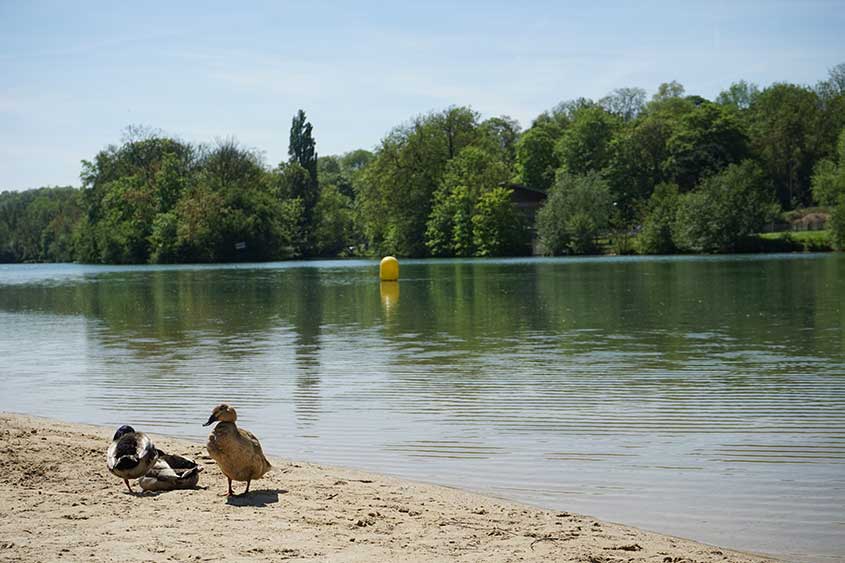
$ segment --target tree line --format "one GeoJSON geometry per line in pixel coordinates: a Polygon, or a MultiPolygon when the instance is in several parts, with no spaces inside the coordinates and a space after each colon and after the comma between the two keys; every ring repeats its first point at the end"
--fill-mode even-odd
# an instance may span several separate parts
{"type": "Polygon", "coordinates": [[[75,261],[95,263],[148,263],[250,261],[349,255],[450,256],[493,256],[525,254],[535,237],[546,254],[582,254],[608,250],[619,253],[727,252],[760,248],[758,233],[787,211],[812,207],[829,218],[831,242],[845,247],[845,62],[813,87],[779,82],[762,89],[745,81],[736,82],[712,100],[687,94],[678,82],[662,83],[650,100],[641,88],[620,88],[598,100],[582,98],[564,102],[538,116],[525,131],[509,116],[483,118],[469,107],[452,107],[418,116],[388,132],[373,151],[360,149],[341,155],[317,156],[314,128],[301,109],[292,119],[287,160],[271,167],[259,153],[228,139],[198,146],[152,131],[130,127],[121,144],[109,146],[82,164],[81,186],[0,193],[0,261],[75,261]],[[513,190],[523,188],[547,195],[535,219],[513,204],[513,190]]]}

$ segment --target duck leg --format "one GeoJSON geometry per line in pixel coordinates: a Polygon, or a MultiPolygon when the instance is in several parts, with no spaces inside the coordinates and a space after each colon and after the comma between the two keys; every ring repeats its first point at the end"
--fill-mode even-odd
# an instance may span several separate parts
{"type": "Polygon", "coordinates": [[[232,482],[231,478],[227,478],[228,480],[228,491],[227,496],[235,496],[235,494],[232,488],[232,482]]]}
{"type": "Polygon", "coordinates": [[[246,488],[243,494],[247,494],[249,491],[249,489],[251,481],[249,479],[247,482],[246,488]]]}
{"type": "Polygon", "coordinates": [[[128,480],[126,479],[124,479],[124,481],[131,494],[134,494],[134,492],[128,480]]]}

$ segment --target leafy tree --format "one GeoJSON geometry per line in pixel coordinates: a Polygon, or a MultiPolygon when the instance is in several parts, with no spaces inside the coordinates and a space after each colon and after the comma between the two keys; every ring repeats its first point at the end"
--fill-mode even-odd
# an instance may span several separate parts
{"type": "Polygon", "coordinates": [[[345,154],[340,157],[341,169],[341,180],[338,181],[338,187],[339,191],[353,200],[357,197],[357,193],[356,185],[359,184],[364,169],[372,160],[374,156],[372,152],[362,149],[357,149],[345,154]]]}
{"type": "Polygon", "coordinates": [[[616,116],[627,122],[632,121],[644,110],[646,102],[646,92],[641,88],[619,88],[599,100],[599,105],[604,108],[607,112],[616,116]]]}
{"type": "Polygon", "coordinates": [[[845,250],[845,195],[840,195],[837,204],[832,210],[830,224],[833,246],[838,250],[845,250]]]}
{"type": "Polygon", "coordinates": [[[354,212],[351,198],[342,193],[336,186],[331,184],[322,186],[316,210],[317,223],[315,233],[316,250],[319,256],[333,256],[347,252],[348,247],[358,243],[358,236],[355,230],[354,219],[354,212]]]}
{"type": "Polygon", "coordinates": [[[825,159],[818,162],[814,170],[812,181],[812,191],[814,200],[820,205],[827,206],[836,205],[840,194],[845,193],[845,167],[836,164],[831,160],[825,159]]]}
{"type": "Polygon", "coordinates": [[[344,154],[340,158],[342,172],[353,173],[360,171],[372,161],[374,155],[370,151],[363,149],[357,149],[344,154]]]}
{"type": "Polygon", "coordinates": [[[516,166],[517,180],[528,187],[539,190],[547,191],[554,180],[555,170],[561,165],[555,152],[555,140],[545,127],[533,127],[520,136],[516,144],[516,166]]]}
{"type": "Polygon", "coordinates": [[[701,178],[721,170],[731,163],[739,162],[748,155],[748,140],[739,121],[733,112],[718,105],[707,102],[698,106],[678,119],[674,124],[672,133],[667,142],[668,157],[664,165],[667,174],[675,180],[682,189],[689,189],[698,183],[701,178]]]}
{"type": "Polygon", "coordinates": [[[620,126],[620,120],[600,107],[586,107],[576,111],[571,123],[555,146],[555,150],[561,165],[569,174],[580,175],[603,169],[608,163],[610,156],[610,142],[615,130],[620,126]]]}
{"type": "Polygon", "coordinates": [[[150,185],[150,191],[155,197],[156,210],[168,209],[179,197],[179,186],[171,183],[173,175],[186,176],[192,171],[196,161],[196,149],[192,146],[174,139],[158,136],[146,136],[136,140],[130,133],[130,140],[120,146],[111,145],[96,155],[93,161],[83,161],[81,177],[89,209],[89,218],[96,222],[98,218],[99,204],[103,197],[106,185],[110,182],[130,176],[136,176],[142,183],[150,185]],[[167,180],[162,186],[157,183],[161,180],[167,180]]]}
{"type": "Polygon", "coordinates": [[[479,256],[498,256],[521,255],[527,253],[528,233],[521,214],[515,207],[511,200],[512,189],[497,187],[483,193],[477,203],[475,213],[472,218],[472,226],[473,240],[479,256]]]}
{"type": "Polygon", "coordinates": [[[82,215],[80,190],[69,187],[57,187],[15,192],[0,192],[0,262],[22,262],[71,261],[73,257],[73,231],[82,215]]]}
{"type": "Polygon", "coordinates": [[[612,204],[608,182],[598,173],[592,172],[582,176],[575,176],[565,173],[560,174],[551,190],[544,206],[539,210],[537,218],[537,231],[546,252],[552,255],[567,253],[574,254],[590,253],[596,250],[595,238],[609,226],[612,204]]]}
{"type": "Polygon", "coordinates": [[[434,195],[432,211],[427,222],[426,235],[426,245],[434,256],[470,256],[475,254],[476,250],[472,219],[476,204],[485,192],[492,190],[508,179],[508,170],[506,165],[478,147],[470,146],[463,149],[459,155],[448,162],[440,185],[434,195]]]}
{"type": "Polygon", "coordinates": [[[307,183],[310,177],[308,171],[296,162],[287,162],[279,165],[273,172],[270,178],[271,190],[279,205],[289,201],[296,201],[295,208],[300,209],[300,213],[295,218],[295,223],[291,226],[293,233],[291,241],[293,256],[300,257],[307,254],[311,249],[308,244],[314,244],[312,226],[307,221],[304,210],[304,204],[302,198],[293,194],[301,193],[299,188],[307,183]]]}
{"type": "Polygon", "coordinates": [[[667,179],[664,164],[668,155],[667,143],[671,133],[671,127],[668,120],[659,115],[648,115],[617,131],[610,143],[610,156],[606,174],[611,187],[612,195],[623,222],[630,222],[635,217],[640,203],[649,197],[655,185],[667,179]]]}
{"type": "Polygon", "coordinates": [[[466,186],[456,185],[435,192],[432,210],[427,223],[426,236],[426,244],[433,256],[470,256],[475,254],[476,250],[473,237],[472,219],[476,202],[471,196],[466,186]]]}
{"type": "Polygon", "coordinates": [[[759,231],[770,218],[777,212],[777,208],[772,202],[763,172],[754,162],[747,160],[741,163],[730,165],[723,171],[702,181],[698,189],[681,197],[674,232],[674,242],[681,249],[700,252],[727,251],[734,249],[745,238],[759,231]]]}
{"type": "Polygon", "coordinates": [[[179,253],[179,216],[174,208],[173,210],[158,214],[153,221],[152,227],[152,231],[149,238],[150,248],[150,262],[155,263],[176,263],[180,261],[181,257],[179,253]]]}
{"type": "Polygon", "coordinates": [[[469,146],[462,150],[458,156],[447,163],[440,186],[448,190],[453,186],[464,185],[473,199],[478,199],[482,193],[491,189],[506,181],[508,177],[508,171],[506,165],[489,153],[479,147],[469,146]]]}
{"type": "Polygon", "coordinates": [[[409,124],[395,129],[383,139],[372,161],[364,170],[358,184],[357,196],[358,214],[362,229],[371,251],[378,253],[393,253],[399,255],[421,256],[426,254],[425,237],[426,223],[430,215],[434,192],[440,184],[447,162],[464,148],[478,141],[478,114],[468,108],[453,107],[440,112],[417,117],[409,124]]]}
{"type": "Polygon", "coordinates": [[[199,152],[191,145],[153,133],[130,128],[126,142],[119,146],[110,146],[97,154],[93,161],[83,161],[81,177],[83,185],[83,200],[86,211],[84,219],[75,227],[76,256],[81,262],[134,263],[147,261],[151,254],[149,241],[155,216],[173,209],[187,187],[187,179],[195,172],[199,152]]]}
{"type": "Polygon", "coordinates": [[[280,225],[279,203],[269,185],[261,159],[256,153],[242,148],[235,141],[223,141],[202,158],[190,197],[180,201],[176,211],[180,220],[177,229],[180,255],[191,261],[226,261],[275,259],[284,256],[282,234],[284,228],[280,225]]]}
{"type": "Polygon", "coordinates": [[[675,81],[667,83],[662,83],[650,101],[646,106],[643,113],[650,115],[660,115],[667,119],[675,119],[692,110],[696,105],[697,99],[684,96],[685,90],[683,86],[675,81]]]}
{"type": "Polygon", "coordinates": [[[151,185],[143,180],[142,176],[134,175],[120,178],[106,184],[104,197],[101,201],[101,219],[94,228],[99,252],[98,260],[104,263],[145,263],[149,256],[148,239],[156,212],[155,196],[151,185]]]}
{"type": "Polygon", "coordinates": [[[320,189],[332,186],[350,199],[354,197],[354,190],[350,177],[345,173],[339,156],[329,155],[331,156],[319,156],[317,166],[320,182],[320,189]]]}
{"type": "Polygon", "coordinates": [[[516,145],[520,135],[520,126],[517,121],[507,116],[489,118],[479,125],[479,144],[489,153],[495,156],[510,169],[514,168],[516,160],[516,145]]]}
{"type": "Polygon", "coordinates": [[[830,69],[828,79],[820,82],[816,88],[818,95],[822,98],[828,100],[845,94],[845,63],[841,63],[830,69]]]}
{"type": "Polygon", "coordinates": [[[319,198],[318,162],[312,124],[306,120],[306,113],[300,109],[292,119],[288,152],[289,156],[289,163],[294,163],[300,166],[307,172],[307,176],[297,177],[297,181],[291,186],[290,197],[299,199],[302,203],[302,228],[300,245],[304,254],[309,254],[314,251],[313,230],[315,226],[314,210],[319,198]]]}
{"type": "Polygon", "coordinates": [[[556,122],[558,122],[564,131],[581,110],[598,107],[598,104],[589,98],[581,97],[561,102],[552,109],[551,114],[556,122]]]}
{"type": "Polygon", "coordinates": [[[328,156],[320,156],[317,160],[317,170],[318,176],[322,184],[336,184],[337,178],[342,174],[340,158],[338,156],[330,155],[328,156]]]}
{"type": "Polygon", "coordinates": [[[658,102],[672,99],[681,98],[684,96],[685,90],[684,86],[673,80],[674,81],[661,83],[658,88],[652,99],[653,101],[658,102]]]}
{"type": "MultiPolygon", "coordinates": [[[[290,158],[290,162],[296,162],[308,172],[311,184],[305,188],[316,191],[317,179],[317,156],[312,124],[306,120],[306,115],[304,111],[300,109],[293,117],[290,132],[290,136],[288,153],[290,158]]],[[[298,197],[303,194],[297,194],[298,197]]]]}
{"type": "Polygon", "coordinates": [[[756,84],[746,82],[744,79],[739,81],[732,83],[730,87],[719,94],[716,99],[716,103],[721,105],[730,106],[740,110],[746,110],[750,108],[760,91],[756,84]]]}
{"type": "Polygon", "coordinates": [[[260,158],[256,153],[242,148],[234,141],[223,141],[202,155],[188,188],[172,211],[158,215],[152,222],[152,233],[149,238],[152,250],[150,260],[161,262],[181,261],[200,262],[279,259],[292,256],[296,228],[301,216],[301,205],[298,199],[281,198],[278,179],[267,173],[260,158]],[[289,211],[292,200],[298,212],[293,215],[289,211]]]}
{"type": "Polygon", "coordinates": [[[810,179],[814,163],[821,157],[826,147],[832,144],[826,137],[827,128],[817,94],[808,88],[789,84],[774,84],[756,96],[750,109],[749,124],[751,146],[766,174],[774,183],[780,203],[785,207],[810,204],[810,179]]]}
{"type": "Polygon", "coordinates": [[[356,196],[354,185],[359,178],[363,169],[372,159],[373,155],[370,151],[360,149],[341,155],[322,156],[318,158],[318,172],[321,188],[330,185],[335,186],[338,191],[353,201],[356,196]]]}
{"type": "MultiPolygon", "coordinates": [[[[545,130],[556,141],[570,125],[575,115],[579,110],[593,107],[597,107],[596,102],[588,98],[581,97],[575,99],[563,101],[559,103],[550,110],[542,113],[534,119],[531,125],[531,129],[541,128],[545,130]]],[[[552,177],[550,184],[555,180],[552,177]]]]}
{"type": "Polygon", "coordinates": [[[668,254],[673,253],[677,250],[673,240],[673,229],[675,225],[679,201],[679,190],[677,184],[661,183],[655,187],[654,191],[648,201],[645,218],[637,238],[639,252],[643,254],[668,254]]]}
{"type": "Polygon", "coordinates": [[[223,247],[222,234],[219,227],[227,213],[223,194],[215,190],[207,183],[201,181],[193,185],[173,210],[175,220],[165,216],[156,222],[157,229],[151,236],[153,247],[152,256],[164,262],[174,261],[183,262],[210,262],[221,261],[226,258],[217,252],[223,247]],[[175,223],[176,235],[175,241],[171,238],[173,234],[173,223],[175,223]]]}
{"type": "Polygon", "coordinates": [[[845,195],[845,129],[843,129],[839,137],[835,159],[823,159],[817,162],[811,181],[813,198],[821,205],[836,206],[841,195],[845,195]]]}

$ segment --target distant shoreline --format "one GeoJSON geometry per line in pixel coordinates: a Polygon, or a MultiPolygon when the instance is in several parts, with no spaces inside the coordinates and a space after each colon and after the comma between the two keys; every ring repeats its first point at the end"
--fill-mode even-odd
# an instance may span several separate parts
{"type": "Polygon", "coordinates": [[[75,560],[96,561],[240,560],[259,561],[295,560],[366,561],[560,561],[643,562],[647,561],[763,563],[776,559],[727,550],[566,512],[549,511],[456,490],[365,472],[276,459],[270,476],[254,483],[250,495],[228,499],[218,495],[225,491],[225,480],[200,443],[153,435],[158,448],[195,458],[205,466],[199,489],[130,497],[120,481],[106,470],[104,457],[113,429],[0,412],[0,510],[8,516],[0,521],[0,559],[14,561],[75,560]]]}
{"type": "MultiPolygon", "coordinates": [[[[713,253],[625,254],[604,253],[573,255],[524,255],[485,257],[478,256],[464,257],[397,257],[401,262],[408,261],[416,262],[425,261],[448,263],[459,261],[486,262],[496,262],[512,260],[517,261],[553,259],[567,261],[599,260],[605,258],[651,259],[708,257],[713,258],[737,256],[802,255],[835,255],[840,254],[830,247],[800,248],[800,240],[793,249],[773,247],[766,250],[713,253]]],[[[279,260],[213,262],[139,263],[107,263],[30,261],[26,262],[0,262],[0,266],[67,265],[104,268],[114,267],[119,268],[141,267],[160,268],[194,266],[210,267],[217,266],[232,266],[254,264],[283,264],[300,262],[305,263],[329,262],[333,263],[366,262],[378,266],[379,256],[328,256],[322,257],[294,258],[279,260]]],[[[790,233],[770,233],[770,235],[785,235],[790,233]]],[[[809,233],[825,233],[823,230],[809,233]]],[[[772,236],[763,240],[775,240],[772,236]]]]}

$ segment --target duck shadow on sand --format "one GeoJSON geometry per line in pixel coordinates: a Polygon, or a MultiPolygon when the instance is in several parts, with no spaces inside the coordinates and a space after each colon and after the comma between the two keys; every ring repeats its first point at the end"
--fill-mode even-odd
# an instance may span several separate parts
{"type": "Polygon", "coordinates": [[[135,491],[131,493],[123,490],[124,494],[139,497],[156,497],[162,495],[166,495],[170,493],[175,493],[179,491],[200,491],[209,490],[209,486],[195,486],[186,488],[167,490],[160,490],[156,491],[152,490],[145,490],[135,491]]]}
{"type": "Polygon", "coordinates": [[[280,494],[285,494],[289,491],[282,489],[262,489],[251,491],[248,493],[227,497],[227,504],[234,506],[239,506],[264,507],[278,502],[280,494]]]}

